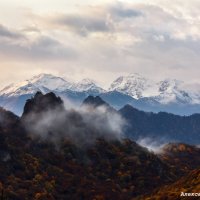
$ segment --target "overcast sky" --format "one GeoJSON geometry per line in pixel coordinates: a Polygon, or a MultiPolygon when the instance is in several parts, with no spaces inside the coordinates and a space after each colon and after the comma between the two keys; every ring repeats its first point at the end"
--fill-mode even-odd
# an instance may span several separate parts
{"type": "Polygon", "coordinates": [[[0,63],[0,87],[9,83],[29,78],[40,73],[49,73],[75,80],[79,80],[86,77],[97,80],[102,86],[106,86],[114,79],[120,75],[136,72],[148,77],[158,80],[165,78],[175,78],[183,80],[187,82],[199,82],[200,66],[200,0],[125,0],[121,1],[109,0],[23,0],[2,0],[0,3],[0,63]]]}

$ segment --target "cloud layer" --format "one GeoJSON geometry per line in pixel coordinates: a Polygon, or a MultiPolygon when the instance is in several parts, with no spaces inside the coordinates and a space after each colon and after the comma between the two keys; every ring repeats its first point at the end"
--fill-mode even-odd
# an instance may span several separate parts
{"type": "Polygon", "coordinates": [[[52,108],[45,111],[39,113],[35,112],[30,113],[23,118],[23,123],[30,134],[34,138],[36,138],[42,141],[49,141],[54,143],[57,147],[61,144],[63,140],[69,140],[80,147],[80,146],[84,147],[95,143],[97,139],[103,138],[106,140],[120,140],[124,137],[123,132],[123,127],[125,124],[125,120],[118,114],[114,112],[108,112],[106,107],[102,106],[95,109],[91,107],[83,107],[79,110],[64,110],[59,107],[52,108]]]}
{"type": "Polygon", "coordinates": [[[142,2],[137,0],[131,1],[104,1],[93,3],[90,1],[83,2],[79,1],[66,3],[61,0],[59,5],[49,1],[49,6],[42,4],[38,6],[31,1],[27,3],[23,0],[20,5],[17,0],[15,0],[12,6],[8,3],[1,6],[2,12],[7,7],[8,13],[14,10],[13,15],[19,18],[15,25],[9,17],[2,13],[2,19],[0,27],[0,54],[1,64],[0,68],[2,72],[0,76],[3,84],[14,79],[24,79],[24,76],[31,76],[36,73],[44,72],[53,73],[76,79],[88,77],[97,79],[104,86],[108,85],[116,76],[126,73],[137,72],[156,79],[161,79],[166,76],[173,77],[187,81],[198,81],[199,68],[200,20],[199,8],[200,4],[197,0],[191,0],[188,4],[188,0],[177,0],[172,2],[168,0],[150,0],[142,2]],[[17,70],[18,74],[13,72],[17,70]]]}

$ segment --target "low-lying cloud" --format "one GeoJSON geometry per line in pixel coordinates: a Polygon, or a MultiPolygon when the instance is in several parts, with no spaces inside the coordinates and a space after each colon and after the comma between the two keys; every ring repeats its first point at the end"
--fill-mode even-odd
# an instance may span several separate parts
{"type": "Polygon", "coordinates": [[[53,142],[56,146],[60,145],[61,141],[66,139],[77,145],[81,146],[92,145],[99,138],[103,138],[106,140],[121,140],[123,137],[123,127],[125,122],[118,113],[108,112],[105,107],[99,107],[95,109],[94,108],[82,107],[79,111],[73,110],[63,110],[59,108],[56,108],[52,110],[48,110],[40,113],[30,113],[23,119],[26,128],[30,134],[33,138],[37,138],[44,141],[49,141],[53,142]]]}
{"type": "Polygon", "coordinates": [[[157,138],[143,137],[145,138],[141,138],[136,141],[138,144],[142,146],[147,148],[149,151],[153,151],[153,152],[158,154],[161,153],[162,153],[162,149],[165,145],[169,143],[170,140],[169,140],[165,138],[157,138]]]}

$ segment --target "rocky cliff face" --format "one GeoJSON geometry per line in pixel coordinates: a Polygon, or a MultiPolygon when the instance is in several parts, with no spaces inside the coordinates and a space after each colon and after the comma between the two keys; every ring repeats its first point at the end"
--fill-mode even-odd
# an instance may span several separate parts
{"type": "Polygon", "coordinates": [[[51,110],[56,108],[60,109],[64,109],[64,105],[62,100],[59,96],[58,98],[54,93],[48,93],[44,95],[40,92],[37,92],[34,97],[28,100],[27,101],[25,105],[24,110],[22,117],[23,117],[30,113],[40,113],[41,111],[43,112],[48,110],[51,109],[51,110]]]}

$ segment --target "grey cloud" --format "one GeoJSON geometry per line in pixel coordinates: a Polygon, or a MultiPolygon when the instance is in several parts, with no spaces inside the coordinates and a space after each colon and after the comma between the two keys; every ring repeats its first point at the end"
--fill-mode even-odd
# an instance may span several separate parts
{"type": "Polygon", "coordinates": [[[0,57],[5,58],[5,57],[10,58],[12,58],[11,61],[14,60],[34,61],[49,60],[64,60],[72,58],[76,58],[77,54],[73,47],[69,46],[68,44],[62,43],[56,37],[56,39],[52,37],[45,35],[42,34],[40,30],[36,27],[27,27],[23,29],[19,30],[15,29],[10,30],[10,29],[3,25],[0,25],[0,57]],[[27,34],[26,33],[28,32],[32,32],[36,33],[33,38],[27,34]]]}
{"type": "Polygon", "coordinates": [[[32,42],[28,40],[26,42],[22,41],[21,40],[21,44],[20,41],[14,43],[6,41],[0,41],[0,56],[4,56],[11,57],[13,58],[11,59],[36,61],[39,60],[63,60],[76,57],[77,55],[74,49],[61,44],[60,42],[47,36],[40,36],[32,42]]]}
{"type": "Polygon", "coordinates": [[[187,79],[198,74],[199,68],[199,55],[198,57],[200,39],[193,39],[194,34],[193,29],[198,27],[195,27],[183,18],[175,16],[171,13],[157,5],[146,5],[142,4],[138,5],[122,3],[122,5],[116,4],[103,7],[105,13],[110,14],[111,23],[108,23],[104,14],[101,14],[96,17],[94,12],[87,12],[91,15],[82,14],[77,17],[71,16],[67,16],[67,21],[65,21],[65,25],[70,23],[71,30],[83,35],[92,32],[97,31],[105,33],[103,38],[96,39],[89,37],[87,38],[85,46],[81,46],[79,50],[81,55],[80,61],[75,63],[80,69],[87,68],[87,70],[91,70],[98,72],[103,70],[102,74],[108,72],[116,73],[133,72],[135,71],[150,76],[172,76],[178,78],[182,76],[187,79]],[[96,19],[100,20],[103,24],[105,23],[107,29],[99,28],[92,28],[96,19]],[[84,23],[91,25],[83,32],[84,23]],[[184,35],[183,39],[176,33],[179,32],[184,35]],[[107,32],[112,33],[112,37],[106,35],[107,32]],[[158,73],[154,74],[156,70],[158,73]],[[135,37],[137,41],[135,43],[135,37]]]}
{"type": "Polygon", "coordinates": [[[28,26],[24,28],[23,27],[22,31],[25,32],[37,33],[41,33],[41,30],[35,26],[28,26]]]}
{"type": "Polygon", "coordinates": [[[23,37],[23,36],[15,31],[12,31],[7,28],[4,26],[0,24],[0,37],[11,38],[16,39],[22,37],[23,37]]]}
{"type": "Polygon", "coordinates": [[[76,55],[75,51],[71,48],[63,45],[57,40],[46,36],[41,36],[43,37],[40,37],[27,48],[26,46],[26,49],[29,50],[28,57],[33,57],[43,59],[64,59],[72,57],[75,57],[76,55]]]}
{"type": "Polygon", "coordinates": [[[117,3],[119,4],[114,5],[109,8],[111,14],[115,15],[113,16],[118,16],[124,18],[129,18],[143,16],[143,13],[139,10],[132,8],[125,8],[122,3],[117,3]]]}
{"type": "Polygon", "coordinates": [[[94,16],[89,16],[63,15],[64,16],[59,16],[55,21],[60,24],[68,27],[72,29],[81,35],[87,35],[88,33],[95,32],[107,32],[111,29],[110,28],[106,22],[106,19],[102,18],[97,18],[94,16]]]}
{"type": "Polygon", "coordinates": [[[143,13],[139,10],[132,8],[127,8],[123,6],[124,5],[118,3],[110,6],[108,6],[97,8],[90,7],[88,8],[88,12],[87,14],[83,12],[78,13],[74,14],[59,15],[54,18],[53,23],[55,23],[59,25],[65,26],[81,35],[85,36],[91,33],[98,32],[104,33],[111,32],[115,32],[113,24],[118,23],[118,21],[123,20],[119,18],[129,18],[143,16],[143,13]],[[108,18],[106,17],[110,16],[112,21],[112,23],[111,24],[108,18]],[[95,13],[95,9],[97,9],[97,13],[95,13]]]}
{"type": "Polygon", "coordinates": [[[33,138],[37,138],[41,140],[47,140],[53,142],[58,148],[62,140],[69,139],[74,143],[79,146],[91,145],[95,143],[96,139],[103,138],[107,140],[118,140],[122,139],[124,135],[122,130],[125,122],[118,113],[113,113],[106,111],[106,108],[102,107],[95,109],[87,107],[88,108],[83,108],[78,111],[74,110],[62,110],[59,108],[52,109],[39,113],[29,113],[24,119],[24,124],[26,128],[30,133],[33,138]]]}
{"type": "MultiPolygon", "coordinates": [[[[73,75],[78,77],[85,76],[94,77],[103,82],[109,82],[110,79],[122,74],[132,72],[137,72],[149,76],[162,79],[167,76],[189,80],[196,78],[198,81],[200,72],[199,63],[200,27],[199,18],[192,15],[188,18],[184,17],[184,13],[180,14],[169,8],[174,5],[171,1],[169,6],[166,5],[156,4],[152,0],[152,4],[140,3],[141,4],[123,2],[118,4],[114,3],[88,7],[81,6],[78,13],[77,11],[72,14],[68,13],[63,14],[59,13],[55,16],[41,16],[35,19],[35,21],[41,29],[40,36],[44,32],[52,37],[39,37],[32,42],[25,42],[28,44],[9,43],[7,37],[5,42],[2,37],[0,41],[0,55],[8,55],[9,60],[15,60],[18,65],[22,63],[26,65],[26,60],[31,61],[39,60],[43,66],[42,61],[49,61],[48,66],[43,69],[48,71],[50,65],[54,69],[52,62],[54,60],[59,63],[54,70],[67,74],[73,72],[73,75]],[[102,33],[100,34],[89,34],[91,33],[102,33]],[[20,61],[14,59],[21,59],[20,61]],[[60,63],[64,60],[66,62],[60,63]]],[[[177,9],[181,11],[182,7],[181,3],[177,9]]],[[[187,11],[191,8],[187,6],[187,11]]]]}

